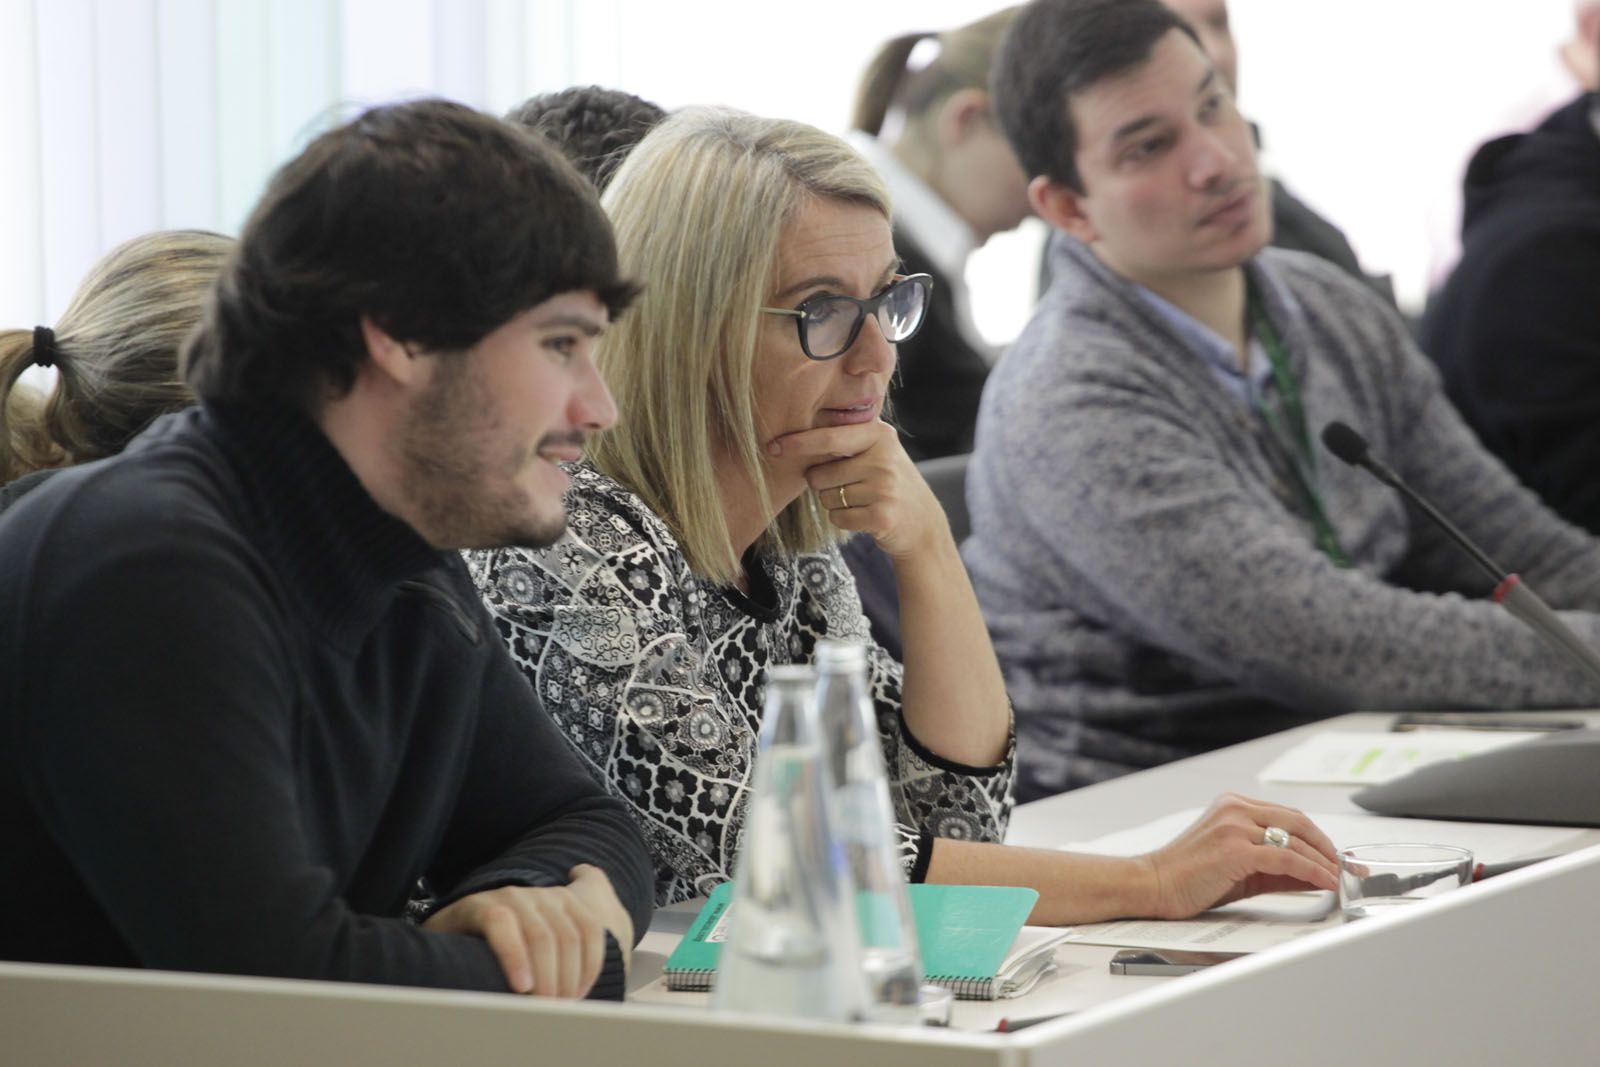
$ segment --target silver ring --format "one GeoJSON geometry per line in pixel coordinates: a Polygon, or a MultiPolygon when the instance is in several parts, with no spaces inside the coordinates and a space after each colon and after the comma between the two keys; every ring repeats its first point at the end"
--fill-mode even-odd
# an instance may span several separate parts
{"type": "Polygon", "coordinates": [[[1285,829],[1275,826],[1268,826],[1264,831],[1262,843],[1267,846],[1278,848],[1287,848],[1291,841],[1291,836],[1285,829]]]}
{"type": "Polygon", "coordinates": [[[837,487],[841,509],[849,509],[850,507],[846,495],[846,490],[844,484],[837,487]]]}

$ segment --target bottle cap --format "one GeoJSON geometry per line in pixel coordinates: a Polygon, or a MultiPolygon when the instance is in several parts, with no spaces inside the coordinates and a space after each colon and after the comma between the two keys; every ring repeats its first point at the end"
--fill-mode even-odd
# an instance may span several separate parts
{"type": "Polygon", "coordinates": [[[861,643],[827,639],[817,642],[815,653],[815,661],[819,667],[837,667],[850,668],[864,666],[866,658],[866,649],[861,643]]]}
{"type": "Polygon", "coordinates": [[[946,1027],[950,1026],[954,995],[951,990],[943,986],[929,983],[921,986],[919,992],[918,1014],[923,1026],[946,1027]]]}

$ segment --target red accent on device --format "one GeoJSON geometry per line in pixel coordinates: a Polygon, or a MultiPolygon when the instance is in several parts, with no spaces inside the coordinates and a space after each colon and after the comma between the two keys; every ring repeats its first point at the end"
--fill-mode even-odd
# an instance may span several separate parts
{"type": "Polygon", "coordinates": [[[1516,585],[1521,583],[1520,575],[1509,574],[1497,585],[1492,594],[1492,599],[1497,603],[1502,603],[1504,599],[1516,585]]]}

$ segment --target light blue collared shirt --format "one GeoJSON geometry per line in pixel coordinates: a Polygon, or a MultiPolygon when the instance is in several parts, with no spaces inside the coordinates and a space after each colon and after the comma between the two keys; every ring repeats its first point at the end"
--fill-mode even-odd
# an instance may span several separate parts
{"type": "MultiPolygon", "coordinates": [[[[1226,392],[1242,405],[1258,412],[1262,410],[1268,391],[1277,389],[1270,358],[1260,340],[1253,335],[1248,342],[1249,374],[1241,373],[1235,349],[1210,327],[1149,289],[1134,283],[1137,294],[1172,327],[1190,353],[1204,360],[1226,392]]],[[[1265,428],[1269,436],[1275,439],[1286,461],[1300,468],[1310,486],[1320,486],[1321,458],[1313,448],[1309,455],[1292,441],[1283,439],[1275,425],[1269,422],[1265,428]]],[[[1279,294],[1291,313],[1298,313],[1298,305],[1287,292],[1279,294]]]]}
{"type": "Polygon", "coordinates": [[[1135,285],[1136,292],[1179,336],[1188,350],[1208,364],[1217,380],[1229,394],[1241,403],[1252,408],[1259,408],[1262,396],[1272,379],[1271,363],[1260,341],[1252,336],[1248,342],[1249,374],[1241,373],[1235,348],[1213,330],[1183,310],[1145,287],[1135,285]]]}

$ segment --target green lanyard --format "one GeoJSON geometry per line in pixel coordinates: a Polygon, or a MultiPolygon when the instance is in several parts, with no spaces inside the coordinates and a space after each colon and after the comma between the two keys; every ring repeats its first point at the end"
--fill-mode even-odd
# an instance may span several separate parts
{"type": "Polygon", "coordinates": [[[1317,487],[1311,438],[1298,386],[1289,363],[1288,355],[1252,284],[1249,290],[1247,302],[1253,333],[1266,353],[1291,431],[1287,433],[1279,415],[1270,404],[1262,402],[1259,408],[1271,431],[1281,445],[1289,442],[1291,466],[1307,507],[1318,547],[1339,567],[1347,568],[1352,564],[1338,540],[1317,487]]]}

